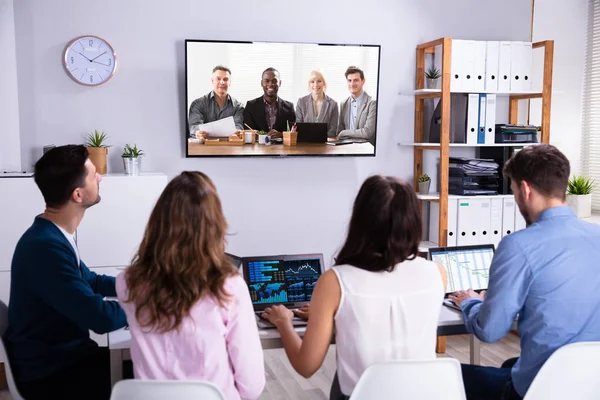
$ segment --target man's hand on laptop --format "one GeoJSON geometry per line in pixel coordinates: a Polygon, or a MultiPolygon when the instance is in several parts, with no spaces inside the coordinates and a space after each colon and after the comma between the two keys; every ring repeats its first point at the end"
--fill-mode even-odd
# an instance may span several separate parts
{"type": "Polygon", "coordinates": [[[483,302],[485,295],[485,291],[480,294],[471,289],[467,289],[469,290],[460,290],[454,293],[449,295],[448,298],[453,301],[456,305],[460,307],[461,303],[465,300],[471,298],[477,298],[482,300],[483,302]]]}
{"type": "Polygon", "coordinates": [[[309,318],[310,312],[310,304],[306,304],[301,307],[301,308],[293,310],[294,314],[295,315],[299,318],[306,320],[310,319],[309,318]]]}
{"type": "Polygon", "coordinates": [[[291,323],[294,316],[293,312],[282,305],[275,305],[265,309],[261,316],[277,327],[281,324],[287,321],[291,323]]]}

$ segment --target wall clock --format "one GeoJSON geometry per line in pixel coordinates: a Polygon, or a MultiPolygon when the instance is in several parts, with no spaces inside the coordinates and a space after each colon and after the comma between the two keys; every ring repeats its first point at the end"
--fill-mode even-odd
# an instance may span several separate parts
{"type": "Polygon", "coordinates": [[[78,83],[89,86],[95,86],[100,85],[108,81],[115,73],[117,65],[117,59],[116,54],[112,46],[105,40],[97,36],[89,35],[74,38],[67,46],[64,53],[64,64],[68,75],[78,83]]]}

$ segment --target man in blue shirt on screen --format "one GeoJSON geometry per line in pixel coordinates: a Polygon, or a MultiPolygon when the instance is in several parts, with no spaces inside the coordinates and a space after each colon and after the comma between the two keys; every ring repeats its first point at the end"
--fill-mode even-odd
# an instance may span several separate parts
{"type": "Polygon", "coordinates": [[[231,73],[230,69],[221,65],[217,65],[212,71],[211,83],[214,89],[207,94],[193,101],[190,106],[188,119],[189,133],[191,138],[207,137],[208,133],[201,130],[201,125],[223,119],[229,117],[233,117],[236,130],[230,134],[236,134],[245,128],[243,126],[244,119],[243,115],[244,109],[243,105],[237,100],[227,93],[231,84],[231,73]]]}
{"type": "Polygon", "coordinates": [[[471,290],[455,292],[451,297],[462,309],[467,330],[484,342],[494,342],[507,335],[517,315],[521,346],[521,356],[513,362],[505,362],[502,368],[463,365],[463,378],[468,399],[521,399],[526,393],[537,373],[549,357],[559,348],[570,343],[600,340],[600,256],[600,226],[579,220],[565,201],[570,170],[569,161],[561,152],[551,145],[537,145],[527,147],[515,154],[504,166],[504,172],[511,180],[511,186],[519,209],[528,224],[527,228],[505,237],[500,243],[492,262],[487,293],[480,295],[471,290]]]}

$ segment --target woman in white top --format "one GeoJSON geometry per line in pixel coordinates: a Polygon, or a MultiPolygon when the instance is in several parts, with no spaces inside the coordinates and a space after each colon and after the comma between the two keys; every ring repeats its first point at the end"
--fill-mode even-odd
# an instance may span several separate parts
{"type": "MultiPolygon", "coordinates": [[[[337,351],[337,376],[342,395],[335,398],[348,398],[364,370],[373,363],[405,359],[434,359],[437,325],[445,291],[446,275],[443,267],[417,256],[422,227],[419,206],[414,190],[409,184],[392,177],[372,176],[363,183],[355,201],[346,241],[336,259],[336,265],[321,276],[313,292],[308,323],[303,340],[298,336],[291,323],[293,312],[280,305],[267,308],[263,316],[276,326],[281,335],[284,347],[294,369],[304,377],[311,377],[321,366],[334,333],[337,351]]],[[[332,399],[335,391],[332,387],[332,399]]]]}

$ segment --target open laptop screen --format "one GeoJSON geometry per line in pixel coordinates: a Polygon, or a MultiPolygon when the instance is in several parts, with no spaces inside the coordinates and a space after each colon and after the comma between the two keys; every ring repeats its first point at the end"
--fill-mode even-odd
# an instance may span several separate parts
{"type": "Polygon", "coordinates": [[[494,253],[494,245],[477,245],[475,246],[462,246],[456,247],[434,248],[429,250],[431,260],[442,265],[446,270],[448,277],[447,293],[452,293],[459,290],[466,290],[470,288],[477,291],[487,289],[488,287],[489,271],[494,253]]]}
{"type": "Polygon", "coordinates": [[[274,304],[283,304],[296,307],[311,300],[313,291],[317,280],[321,276],[323,263],[321,254],[308,254],[304,255],[269,256],[263,257],[243,257],[244,271],[244,277],[248,285],[251,299],[256,312],[274,304]]]}

